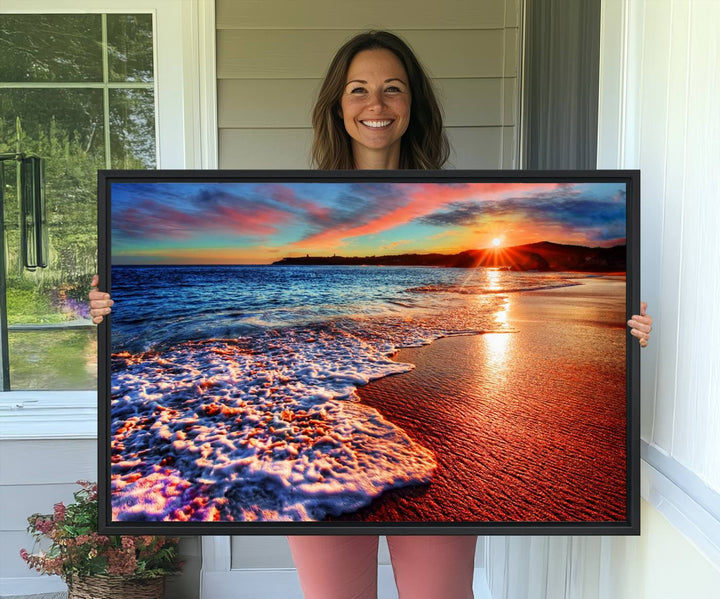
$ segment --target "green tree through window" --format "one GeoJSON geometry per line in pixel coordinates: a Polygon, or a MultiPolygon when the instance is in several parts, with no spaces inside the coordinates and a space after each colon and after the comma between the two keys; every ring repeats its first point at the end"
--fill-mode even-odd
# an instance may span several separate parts
{"type": "Polygon", "coordinates": [[[5,183],[3,204],[4,226],[2,241],[5,247],[10,378],[12,389],[90,389],[96,386],[96,331],[89,321],[86,296],[92,274],[96,272],[97,240],[97,169],[154,168],[156,164],[152,14],[32,14],[6,15],[0,15],[0,154],[20,152],[45,158],[45,191],[50,252],[48,268],[29,271],[21,264],[19,214],[14,160],[2,162],[5,183]]]}

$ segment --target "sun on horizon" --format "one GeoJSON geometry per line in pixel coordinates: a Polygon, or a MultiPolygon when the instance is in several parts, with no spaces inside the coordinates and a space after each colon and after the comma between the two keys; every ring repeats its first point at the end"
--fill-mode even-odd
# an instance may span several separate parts
{"type": "Polygon", "coordinates": [[[492,241],[492,245],[497,248],[498,247],[500,246],[501,242],[502,241],[498,238],[494,238],[492,241]]]}

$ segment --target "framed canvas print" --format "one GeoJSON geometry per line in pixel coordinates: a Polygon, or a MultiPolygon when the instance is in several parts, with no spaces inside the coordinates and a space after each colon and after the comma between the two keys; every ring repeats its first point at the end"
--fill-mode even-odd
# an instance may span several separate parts
{"type": "Polygon", "coordinates": [[[188,171],[100,171],[99,176],[100,289],[110,292],[116,304],[100,328],[99,435],[100,531],[118,534],[639,534],[639,349],[625,322],[639,310],[639,171],[188,171]]]}

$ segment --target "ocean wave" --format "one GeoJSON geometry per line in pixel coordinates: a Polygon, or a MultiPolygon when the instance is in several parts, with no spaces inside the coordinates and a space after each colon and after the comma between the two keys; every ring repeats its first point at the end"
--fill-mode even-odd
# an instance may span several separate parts
{"type": "Polygon", "coordinates": [[[486,287],[479,285],[430,285],[419,287],[414,287],[406,290],[411,293],[451,293],[469,295],[494,294],[501,294],[527,292],[556,289],[580,285],[583,283],[576,281],[565,281],[545,284],[535,284],[533,285],[523,284],[515,286],[508,286],[496,289],[486,287]]]}
{"type": "Polygon", "coordinates": [[[447,310],[450,306],[459,307],[468,295],[484,296],[547,289],[577,284],[582,275],[516,272],[493,269],[464,269],[381,267],[341,267],[337,268],[309,267],[220,267],[215,268],[177,267],[168,270],[158,267],[113,267],[113,295],[116,300],[111,321],[112,351],[138,352],[167,349],[185,341],[196,341],[213,338],[237,338],[262,334],[265,330],[314,325],[349,318],[387,318],[395,316],[414,319],[447,310]],[[147,280],[163,281],[171,275],[171,283],[147,285],[147,280]]]}
{"type": "Polygon", "coordinates": [[[430,483],[437,464],[433,455],[373,408],[358,403],[357,388],[375,379],[409,371],[414,365],[391,360],[398,348],[425,345],[443,336],[477,334],[497,328],[489,314],[499,305],[494,297],[485,302],[468,304],[465,310],[423,319],[355,317],[324,325],[268,330],[252,337],[183,342],[167,350],[138,353],[118,352],[112,358],[112,507],[114,520],[229,521],[268,520],[318,520],[361,508],[388,489],[430,483]]]}

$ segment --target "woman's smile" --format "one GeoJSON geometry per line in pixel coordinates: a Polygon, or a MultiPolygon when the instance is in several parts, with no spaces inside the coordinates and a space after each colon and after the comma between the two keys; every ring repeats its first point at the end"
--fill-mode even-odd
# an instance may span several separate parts
{"type": "Polygon", "coordinates": [[[375,129],[386,128],[394,121],[390,120],[364,120],[360,122],[368,127],[375,129]]]}

